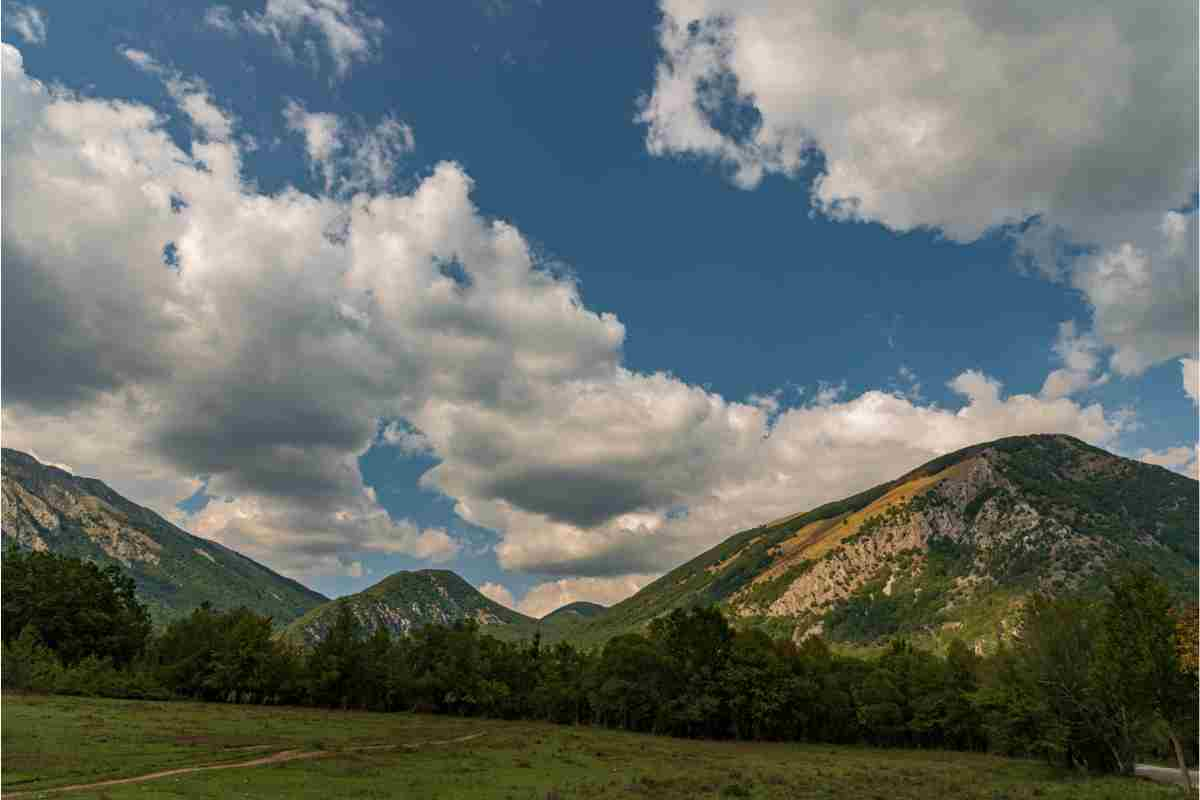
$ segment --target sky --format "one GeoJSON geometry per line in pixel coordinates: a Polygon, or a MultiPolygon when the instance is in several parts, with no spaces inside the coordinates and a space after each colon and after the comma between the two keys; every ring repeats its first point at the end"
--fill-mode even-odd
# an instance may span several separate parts
{"type": "Polygon", "coordinates": [[[400,4],[359,0],[253,0],[248,3],[3,4],[2,414],[4,444],[103,481],[195,534],[216,540],[332,596],[358,591],[399,569],[452,568],[496,600],[536,616],[576,599],[612,604],[733,533],[885,482],[941,453],[1007,435],[1058,431],[1195,477],[1198,439],[1197,5],[1170,1],[1150,16],[1127,4],[672,0],[659,3],[471,2],[400,4]]]}

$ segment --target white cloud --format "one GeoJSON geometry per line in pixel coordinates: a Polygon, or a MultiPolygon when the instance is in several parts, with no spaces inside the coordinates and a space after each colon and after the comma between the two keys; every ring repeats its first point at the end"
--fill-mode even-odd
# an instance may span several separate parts
{"type": "Polygon", "coordinates": [[[1112,368],[1122,375],[1135,375],[1152,365],[1176,356],[1195,352],[1200,321],[1200,272],[1197,268],[1197,214],[1169,211],[1159,217],[1157,225],[1149,226],[1144,235],[1137,232],[1077,261],[1071,273],[1070,282],[1083,292],[1093,309],[1095,334],[1106,344],[1116,349],[1111,360],[1112,368]]]}
{"type": "Polygon", "coordinates": [[[478,587],[480,593],[492,600],[508,608],[516,610],[517,605],[511,591],[501,584],[494,582],[485,582],[478,587]]]}
{"type": "Polygon", "coordinates": [[[203,81],[193,78],[185,78],[175,71],[163,66],[148,53],[134,48],[123,48],[120,53],[139,69],[162,78],[167,91],[187,117],[192,121],[194,128],[203,134],[209,140],[221,142],[230,139],[234,123],[232,116],[218,107],[212,99],[208,88],[203,81]]]}
{"type": "Polygon", "coordinates": [[[356,503],[342,497],[330,510],[293,509],[271,497],[246,494],[227,500],[219,498],[209,502],[204,509],[183,519],[191,532],[223,544],[262,562],[275,565],[295,575],[342,574],[358,560],[352,556],[364,554],[404,555],[434,563],[445,563],[461,553],[462,544],[440,528],[422,528],[407,520],[393,520],[365,491],[356,503]]]}
{"type": "Polygon", "coordinates": [[[996,227],[1038,221],[1021,235],[1020,246],[1049,273],[1068,277],[1094,308],[1096,336],[1115,350],[1113,369],[1129,375],[1152,363],[1194,351],[1197,311],[1195,215],[1171,212],[1189,205],[1197,184],[1196,4],[1170,3],[1157,8],[1156,26],[1147,26],[1140,8],[1116,1],[1069,8],[1060,3],[984,4],[962,0],[852,4],[830,0],[804,3],[719,0],[662,0],[661,59],[638,119],[647,125],[646,146],[655,155],[696,154],[723,162],[738,185],[753,188],[767,174],[795,175],[819,151],[824,169],[811,188],[811,205],[833,219],[875,221],[895,230],[936,229],[955,241],[971,242],[996,227]],[[1070,255],[1071,248],[1088,250],[1084,259],[1070,255]]]}
{"type": "Polygon", "coordinates": [[[230,8],[222,5],[210,7],[205,15],[205,24],[209,27],[230,34],[239,29],[271,37],[282,54],[289,59],[296,59],[297,47],[304,52],[314,67],[318,66],[316,52],[322,45],[334,67],[336,77],[344,78],[355,62],[365,62],[377,59],[386,27],[381,20],[356,10],[351,0],[267,0],[264,10],[258,14],[245,12],[236,21],[230,8]]]}
{"type": "Polygon", "coordinates": [[[423,433],[399,421],[392,421],[385,426],[381,432],[380,437],[383,443],[395,447],[401,452],[407,455],[422,455],[432,451],[432,444],[423,433]]]}
{"type": "Polygon", "coordinates": [[[1192,399],[1193,403],[1200,404],[1200,362],[1195,358],[1184,358],[1179,360],[1182,368],[1183,386],[1185,393],[1192,399]]]}
{"type": "Polygon", "coordinates": [[[902,392],[905,396],[914,401],[920,401],[923,399],[922,390],[922,385],[915,371],[910,368],[906,365],[901,365],[898,370],[897,376],[902,383],[907,386],[902,392]]]}
{"type": "Polygon", "coordinates": [[[371,190],[378,191],[388,187],[402,157],[414,149],[415,140],[411,127],[387,115],[373,129],[359,122],[348,122],[329,112],[309,112],[299,101],[289,100],[284,110],[284,116],[290,130],[303,136],[310,165],[313,171],[322,176],[325,192],[337,191],[343,193],[371,190]]]}
{"type": "Polygon", "coordinates": [[[538,619],[572,602],[585,601],[610,606],[635,593],[653,580],[658,575],[626,575],[613,578],[570,578],[541,583],[530,588],[523,597],[518,607],[521,612],[538,619]]]}
{"type": "Polygon", "coordinates": [[[612,578],[569,578],[539,583],[532,586],[518,602],[509,589],[497,582],[486,582],[478,587],[480,592],[496,602],[534,618],[540,618],[568,604],[579,601],[586,601],[610,606],[635,593],[653,580],[658,575],[626,575],[612,578]]]}
{"type": "Polygon", "coordinates": [[[1097,374],[1102,364],[1100,354],[1101,346],[1094,336],[1077,332],[1074,320],[1060,323],[1058,336],[1053,349],[1063,366],[1052,371],[1046,378],[1041,393],[1047,399],[1066,397],[1105,384],[1108,379],[1108,374],[1097,374]]]}
{"type": "Polygon", "coordinates": [[[28,44],[40,45],[45,43],[47,39],[47,21],[45,13],[35,6],[16,3],[8,3],[6,12],[7,24],[28,44]]]}
{"type": "Polygon", "coordinates": [[[207,9],[204,16],[204,24],[208,27],[222,32],[231,35],[236,33],[238,29],[238,24],[235,20],[231,9],[228,6],[218,5],[207,9]]]}
{"type": "MultiPolygon", "coordinates": [[[[824,384],[808,405],[784,409],[779,393],[737,403],[663,373],[643,374],[621,366],[625,329],[615,316],[587,309],[573,280],[542,268],[519,230],[481,215],[471,201],[472,181],[457,164],[441,163],[407,194],[385,189],[310,195],[288,188],[267,196],[243,179],[235,119],[227,136],[199,138],[185,151],[166,134],[159,113],[138,104],[80,97],[44,86],[26,75],[17,49],[0,47],[3,70],[3,189],[23,199],[3,214],[3,419],[6,442],[98,475],[135,500],[166,509],[203,485],[214,499],[185,525],[293,574],[344,573],[366,553],[402,553],[436,562],[453,558],[461,544],[444,532],[388,517],[362,479],[356,459],[392,431],[396,445],[427,448],[439,462],[422,480],[455,500],[459,517],[497,532],[496,554],[503,567],[561,578],[529,596],[613,600],[633,582],[673,566],[734,531],[869,487],[948,450],[1005,435],[1055,431],[1110,445],[1129,420],[1064,396],[1004,395],[999,383],[978,372],[964,371],[951,385],[964,398],[961,408],[943,408],[898,394],[824,384]],[[174,245],[176,269],[162,264],[166,245],[174,245]]],[[[140,58],[169,79],[199,85],[140,58]]]]}
{"type": "Polygon", "coordinates": [[[1137,458],[1147,463],[1159,465],[1193,478],[1200,478],[1200,444],[1196,445],[1169,447],[1160,451],[1144,449],[1138,453],[1137,458]]]}

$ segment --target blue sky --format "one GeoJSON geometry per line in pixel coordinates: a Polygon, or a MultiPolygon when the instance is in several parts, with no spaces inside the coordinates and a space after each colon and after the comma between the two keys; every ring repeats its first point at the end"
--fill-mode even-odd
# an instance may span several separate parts
{"type": "Polygon", "coordinates": [[[29,213],[4,211],[5,301],[85,320],[48,344],[10,313],[3,332],[6,443],[104,479],[203,535],[221,540],[332,595],[357,590],[402,567],[445,566],[534,614],[578,597],[609,603],[736,530],[863,488],[952,447],[999,435],[1057,429],[1194,474],[1198,419],[1181,360],[1197,357],[1195,7],[1179,4],[1179,42],[1139,29],[1119,7],[1033,13],[1018,26],[949,4],[943,16],[989,45],[939,39],[883,42],[878,31],[921,20],[920,6],[837,26],[821,9],[662,4],[276,2],[5,5],[6,80],[43,83],[5,104],[4,188],[11,198],[33,186],[29,213]],[[453,217],[414,261],[388,262],[388,236],[424,241],[411,219],[302,268],[282,244],[313,234],[313,220],[367,229],[352,196],[403,198],[425,191],[453,217]],[[468,348],[422,314],[437,302],[418,298],[386,320],[362,305],[362,329],[315,349],[317,309],[405,290],[399,274],[461,259],[458,313],[486,332],[468,348]],[[152,232],[121,199],[131,169],[189,202],[152,232]],[[533,270],[495,290],[484,265],[497,219],[517,230],[533,270]],[[200,216],[251,197],[279,207],[267,216],[299,225],[270,240],[243,217],[200,216]],[[160,239],[181,253],[177,287],[150,273],[144,253],[160,239]],[[1090,47],[1082,74],[1045,44],[1066,31],[1090,47]],[[53,245],[54,209],[74,209],[80,246],[53,245]],[[51,181],[42,166],[91,160],[108,144],[116,158],[51,181]],[[90,242],[122,242],[101,265],[65,267],[90,242]],[[76,358],[102,366],[50,376],[46,365],[76,358]],[[75,128],[59,119],[87,120],[90,103],[124,110],[75,128]],[[525,325],[563,298],[575,316],[525,325]],[[179,153],[207,162],[185,175],[168,175],[179,153]],[[163,130],[176,150],[129,134],[163,130]],[[321,203],[302,220],[294,190],[321,203]],[[230,175],[212,165],[231,152],[240,164],[230,175]],[[1057,260],[1045,257],[1046,242],[1068,242],[1057,260]],[[1166,131],[1154,146],[1138,143],[1148,129],[1166,131]],[[158,316],[174,302],[189,323],[158,316]],[[94,284],[123,289],[109,304],[94,284]],[[70,199],[53,194],[93,181],[70,199]],[[1161,110],[1163,96],[1190,113],[1161,110]]]}

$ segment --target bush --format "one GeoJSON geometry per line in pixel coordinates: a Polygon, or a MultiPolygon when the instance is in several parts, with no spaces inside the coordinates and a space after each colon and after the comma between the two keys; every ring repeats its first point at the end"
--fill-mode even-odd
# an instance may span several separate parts
{"type": "Polygon", "coordinates": [[[53,652],[43,645],[32,626],[27,625],[12,643],[3,645],[3,657],[0,661],[0,685],[6,691],[36,692],[47,693],[55,691],[62,673],[62,666],[53,652]]]}

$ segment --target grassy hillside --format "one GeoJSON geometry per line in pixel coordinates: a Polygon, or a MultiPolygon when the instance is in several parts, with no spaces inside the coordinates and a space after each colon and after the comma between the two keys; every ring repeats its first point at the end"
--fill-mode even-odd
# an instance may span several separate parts
{"type": "Polygon", "coordinates": [[[3,450],[3,520],[1,538],[5,547],[48,550],[105,564],[117,564],[134,579],[140,599],[149,607],[153,619],[159,624],[185,615],[205,601],[220,609],[243,605],[285,624],[328,599],[322,595],[220,544],[189,534],[152,511],[122,497],[101,481],[81,477],[39,462],[27,454],[7,448],[3,450]]]}

